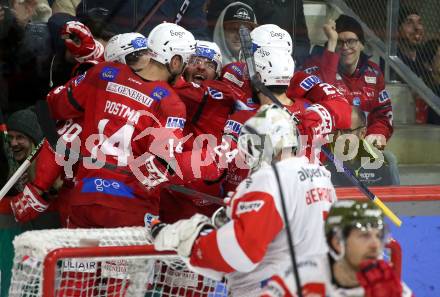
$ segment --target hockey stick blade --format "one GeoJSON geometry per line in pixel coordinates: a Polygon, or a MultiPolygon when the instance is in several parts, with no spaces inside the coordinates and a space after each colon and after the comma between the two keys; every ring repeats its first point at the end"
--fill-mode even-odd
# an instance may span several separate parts
{"type": "Polygon", "coordinates": [[[225,206],[225,204],[222,198],[203,193],[192,189],[187,188],[183,186],[177,185],[170,185],[166,187],[173,191],[191,196],[195,198],[199,198],[213,203],[218,205],[225,206]]]}
{"type": "MultiPolygon", "coordinates": [[[[241,50],[245,58],[251,81],[251,83],[256,90],[262,93],[270,99],[275,104],[289,113],[298,125],[299,120],[284,106],[281,103],[272,93],[258,78],[255,71],[256,71],[252,48],[253,48],[252,41],[250,35],[249,29],[248,29],[242,25],[239,31],[241,46],[241,50]]],[[[325,147],[321,147],[323,152],[329,160],[335,164],[342,164],[345,175],[350,179],[352,183],[360,189],[362,193],[363,193],[380,208],[384,213],[396,226],[401,227],[402,222],[390,209],[357,178],[350,169],[343,165],[343,163],[338,161],[334,155],[325,147]]]]}

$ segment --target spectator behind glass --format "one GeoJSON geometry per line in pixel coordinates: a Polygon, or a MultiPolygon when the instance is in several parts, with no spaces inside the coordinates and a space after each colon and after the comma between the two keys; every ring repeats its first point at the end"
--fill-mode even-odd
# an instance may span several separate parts
{"type": "MultiPolygon", "coordinates": [[[[417,75],[423,78],[427,75],[426,71],[423,66],[423,62],[420,53],[420,49],[424,40],[424,28],[421,17],[416,8],[409,6],[401,6],[399,10],[398,27],[398,39],[397,56],[417,75]]],[[[393,80],[401,80],[395,72],[391,70],[390,77],[393,80]]]]}
{"type": "MultiPolygon", "coordinates": [[[[434,93],[440,96],[440,39],[433,39],[425,43],[421,51],[425,68],[427,69],[428,75],[426,81],[427,85],[432,89],[434,93]]],[[[432,108],[428,107],[428,123],[440,125],[440,117],[432,108]]]]}
{"type": "Polygon", "coordinates": [[[51,86],[57,86],[65,83],[74,75],[85,71],[93,64],[83,63],[77,66],[77,62],[72,55],[66,48],[65,43],[61,35],[64,27],[65,30],[66,23],[78,20],[87,26],[86,31],[90,30],[95,40],[105,46],[108,40],[113,36],[116,29],[112,24],[105,23],[109,12],[106,8],[93,8],[85,12],[79,11],[79,15],[77,17],[64,13],[59,13],[55,14],[50,18],[48,23],[52,40],[52,44],[55,53],[53,57],[52,57],[50,82],[51,86]]]}
{"type": "Polygon", "coordinates": [[[385,148],[386,143],[393,133],[392,118],[392,107],[390,97],[385,89],[384,77],[378,65],[368,59],[370,58],[363,52],[365,40],[364,33],[360,24],[353,18],[346,15],[341,15],[335,22],[331,20],[323,26],[324,31],[328,39],[327,45],[322,54],[315,55],[305,62],[304,71],[310,74],[318,75],[322,81],[335,85],[348,101],[350,104],[358,107],[363,111],[368,114],[368,120],[366,140],[382,150],[385,148]]]}
{"type": "MultiPolygon", "coordinates": [[[[258,16],[258,22],[260,25],[267,24],[275,24],[287,31],[291,35],[294,45],[295,63],[298,67],[303,63],[309,54],[310,46],[310,42],[304,14],[303,1],[299,0],[294,1],[276,0],[266,1],[268,0],[242,0],[242,2],[250,6],[258,16]],[[295,18],[295,31],[292,36],[292,23],[295,18]]],[[[208,3],[208,10],[207,14],[208,22],[208,28],[211,34],[213,34],[216,22],[222,10],[230,3],[234,2],[234,0],[210,0],[208,3]]]]}
{"type": "MultiPolygon", "coordinates": [[[[349,130],[337,130],[332,146],[335,156],[340,160],[345,160],[344,165],[349,167],[363,183],[369,186],[400,185],[400,180],[396,157],[388,151],[384,151],[380,152],[364,140],[367,133],[367,120],[364,112],[357,107],[353,106],[351,117],[351,126],[349,130]],[[379,168],[371,168],[370,164],[377,162],[382,158],[380,154],[383,154],[384,161],[379,168]],[[337,139],[344,135],[345,138],[337,139]],[[342,143],[342,139],[347,139],[342,143]],[[359,142],[358,146],[354,143],[359,142]]],[[[336,186],[353,186],[352,182],[346,176],[341,170],[337,170],[334,163],[328,162],[324,165],[332,174],[332,183],[336,186]]]]}
{"type": "Polygon", "coordinates": [[[45,20],[47,16],[47,8],[50,16],[50,8],[35,1],[12,1],[10,7],[0,5],[0,78],[2,105],[3,112],[7,114],[34,104],[37,99],[44,99],[48,91],[47,84],[44,83],[48,78],[49,59],[51,52],[48,29],[45,20]]]}
{"type": "Polygon", "coordinates": [[[76,15],[76,9],[79,4],[82,0],[55,0],[52,5],[52,8],[53,14],[58,13],[66,13],[72,15],[76,15]]]}
{"type": "MultiPolygon", "coordinates": [[[[196,39],[203,40],[210,40],[207,28],[207,24],[206,15],[204,7],[206,0],[166,0],[154,14],[150,20],[140,32],[146,37],[154,27],[159,24],[165,22],[175,23],[183,27],[192,33],[196,39]]],[[[122,33],[133,32],[134,28],[139,24],[143,17],[149,13],[153,7],[158,1],[144,0],[135,1],[133,0],[128,1],[114,0],[87,0],[80,3],[77,7],[77,15],[79,10],[89,10],[93,8],[99,7],[108,9],[113,16],[108,22],[116,26],[118,34],[122,33]]]]}
{"type": "Polygon", "coordinates": [[[239,29],[242,24],[248,27],[250,31],[257,26],[257,19],[251,7],[241,2],[234,2],[230,4],[221,12],[216,24],[214,31],[213,40],[220,48],[223,58],[223,65],[238,61],[239,59],[239,52],[241,47],[239,35],[239,29]]]}

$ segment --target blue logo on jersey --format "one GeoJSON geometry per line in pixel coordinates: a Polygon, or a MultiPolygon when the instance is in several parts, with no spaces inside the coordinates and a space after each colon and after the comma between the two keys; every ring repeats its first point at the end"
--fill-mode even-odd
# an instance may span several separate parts
{"type": "Polygon", "coordinates": [[[142,49],[142,48],[146,49],[147,47],[147,39],[143,37],[137,37],[131,41],[131,44],[134,49],[142,49]]]}
{"type": "Polygon", "coordinates": [[[231,133],[231,132],[236,134],[240,134],[242,126],[240,123],[232,120],[228,120],[226,123],[224,130],[225,133],[231,133]]]}
{"type": "Polygon", "coordinates": [[[305,90],[305,91],[309,91],[313,86],[321,82],[320,78],[314,75],[311,75],[304,79],[300,84],[301,88],[305,90]]]}
{"type": "Polygon", "coordinates": [[[243,73],[239,66],[233,64],[231,67],[232,71],[234,72],[241,77],[243,74],[243,73]]]}
{"type": "Polygon", "coordinates": [[[356,106],[360,106],[361,102],[360,98],[359,97],[355,97],[352,102],[352,105],[356,106]]]}
{"type": "Polygon", "coordinates": [[[222,100],[223,98],[223,93],[210,87],[208,87],[208,91],[211,97],[216,100],[222,100]]]}
{"type": "Polygon", "coordinates": [[[116,68],[110,66],[106,66],[101,70],[100,77],[102,80],[109,81],[113,81],[117,76],[120,70],[116,68]]]}
{"type": "Polygon", "coordinates": [[[86,76],[86,72],[82,74],[77,77],[74,81],[74,85],[77,86],[80,84],[85,77],[86,76]]]}
{"type": "Polygon", "coordinates": [[[315,72],[319,70],[319,67],[317,66],[313,66],[304,70],[303,71],[308,74],[313,74],[311,73],[315,72]]]}
{"type": "Polygon", "coordinates": [[[155,101],[159,101],[163,99],[165,97],[169,95],[169,91],[167,89],[160,87],[155,87],[151,93],[150,92],[150,97],[152,97],[155,101]]]}
{"type": "Polygon", "coordinates": [[[390,100],[390,97],[387,91],[385,90],[384,90],[380,92],[379,95],[379,102],[382,103],[387,102],[385,101],[390,100]]]}
{"type": "Polygon", "coordinates": [[[168,117],[166,123],[166,128],[178,128],[183,129],[185,125],[186,120],[184,118],[174,117],[168,117]]]}
{"type": "Polygon", "coordinates": [[[132,188],[131,188],[124,183],[116,180],[99,178],[83,178],[83,186],[81,190],[82,193],[100,193],[107,194],[113,196],[123,197],[128,198],[134,198],[133,192],[132,188]]]}

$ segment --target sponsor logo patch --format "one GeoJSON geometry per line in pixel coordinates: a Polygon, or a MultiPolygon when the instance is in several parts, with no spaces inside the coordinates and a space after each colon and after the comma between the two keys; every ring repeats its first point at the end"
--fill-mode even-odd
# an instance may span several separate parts
{"type": "Polygon", "coordinates": [[[311,74],[319,70],[319,67],[318,66],[314,66],[309,68],[308,68],[303,71],[306,72],[304,73],[311,74]]]}
{"type": "Polygon", "coordinates": [[[360,106],[361,101],[359,97],[355,97],[352,102],[353,105],[356,106],[360,106]]]}
{"type": "Polygon", "coordinates": [[[122,95],[126,97],[134,100],[148,107],[150,107],[154,100],[150,97],[132,88],[119,84],[111,82],[109,82],[106,87],[106,91],[113,93],[122,95]]]}
{"type": "Polygon", "coordinates": [[[234,72],[240,76],[244,75],[243,74],[243,73],[239,66],[235,65],[232,65],[231,68],[233,72],[234,72]]]}
{"type": "Polygon", "coordinates": [[[211,97],[216,100],[222,100],[223,98],[223,93],[217,90],[210,87],[208,87],[208,91],[211,97]]]}
{"type": "Polygon", "coordinates": [[[390,100],[390,97],[387,91],[386,90],[382,90],[379,94],[379,102],[382,103],[386,102],[386,101],[390,100]]]}
{"type": "Polygon", "coordinates": [[[229,133],[240,134],[241,128],[242,128],[242,124],[238,122],[232,120],[228,120],[226,123],[224,130],[225,133],[229,133]]]}
{"type": "Polygon", "coordinates": [[[225,73],[224,73],[223,77],[228,80],[237,85],[240,87],[242,87],[244,83],[245,82],[241,81],[238,79],[232,74],[228,72],[227,72],[225,73]]]}
{"type": "Polygon", "coordinates": [[[168,117],[166,123],[165,127],[168,128],[178,128],[183,129],[185,125],[186,120],[184,118],[174,117],[168,117]]]}
{"type": "Polygon", "coordinates": [[[86,72],[82,74],[77,77],[74,81],[74,85],[77,86],[81,83],[86,76],[86,72]]]}
{"type": "Polygon", "coordinates": [[[167,89],[160,87],[155,87],[151,93],[150,95],[154,100],[159,101],[163,99],[165,97],[169,95],[169,91],[167,89]]]}
{"type": "Polygon", "coordinates": [[[300,83],[300,87],[306,91],[308,91],[315,85],[321,83],[321,82],[320,78],[314,75],[311,75],[306,78],[300,83]]]}
{"type": "Polygon", "coordinates": [[[111,81],[115,80],[120,70],[116,68],[110,66],[106,66],[101,70],[100,77],[103,80],[107,81],[111,81]]]}
{"type": "Polygon", "coordinates": [[[300,181],[304,181],[308,179],[310,179],[310,182],[314,182],[312,181],[316,178],[326,177],[326,178],[330,177],[328,172],[324,171],[319,168],[312,168],[308,169],[308,168],[301,167],[301,169],[298,173],[300,181]]]}
{"type": "Polygon", "coordinates": [[[258,212],[264,204],[264,201],[262,200],[257,200],[253,201],[240,202],[237,204],[236,213],[238,215],[249,212],[253,211],[258,212]]]}
{"type": "Polygon", "coordinates": [[[365,77],[365,82],[371,84],[376,84],[377,80],[377,78],[373,76],[374,77],[370,76],[365,76],[364,79],[365,77]]]}
{"type": "Polygon", "coordinates": [[[132,45],[134,49],[145,48],[147,47],[147,39],[142,37],[137,37],[131,41],[131,45],[132,45]]]}
{"type": "Polygon", "coordinates": [[[101,193],[110,195],[115,196],[129,198],[134,198],[133,192],[132,188],[131,188],[124,183],[116,180],[99,178],[83,178],[83,185],[81,191],[83,193],[101,193]]]}

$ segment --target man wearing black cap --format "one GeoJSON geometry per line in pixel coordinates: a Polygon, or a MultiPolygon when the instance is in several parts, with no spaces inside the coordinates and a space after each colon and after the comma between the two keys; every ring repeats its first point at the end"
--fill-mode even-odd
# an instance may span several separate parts
{"type": "Polygon", "coordinates": [[[221,13],[217,21],[214,31],[213,39],[217,46],[218,44],[223,55],[223,64],[225,65],[229,63],[239,61],[239,53],[241,46],[238,32],[241,25],[246,25],[251,31],[257,24],[257,19],[251,7],[241,2],[234,2],[227,6],[221,13]]]}
{"type": "Polygon", "coordinates": [[[305,72],[316,74],[325,82],[335,85],[339,90],[352,105],[357,106],[363,111],[368,114],[366,140],[375,146],[380,149],[384,149],[387,141],[393,133],[391,100],[385,88],[383,75],[378,65],[369,60],[369,57],[363,53],[365,41],[364,34],[361,25],[353,18],[346,15],[342,15],[335,21],[330,20],[323,28],[328,40],[327,45],[322,54],[323,55],[312,56],[304,65],[305,72]]]}

